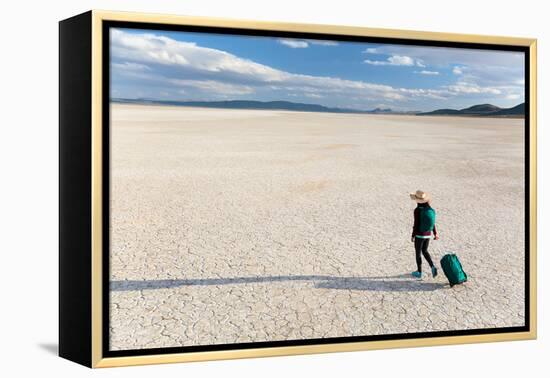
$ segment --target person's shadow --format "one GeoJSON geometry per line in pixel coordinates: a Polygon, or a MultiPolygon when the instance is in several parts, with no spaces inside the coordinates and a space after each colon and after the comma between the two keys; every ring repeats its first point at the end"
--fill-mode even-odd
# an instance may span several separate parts
{"type": "Polygon", "coordinates": [[[371,278],[349,278],[349,279],[321,281],[315,284],[315,288],[329,289],[352,290],[387,292],[428,291],[433,291],[441,289],[449,285],[439,282],[428,282],[420,280],[409,279],[389,280],[374,280],[371,278]]]}
{"type": "Polygon", "coordinates": [[[131,291],[165,289],[169,288],[191,286],[210,286],[233,285],[272,282],[299,281],[314,281],[314,288],[325,289],[358,290],[371,291],[397,291],[401,292],[406,291],[432,291],[442,289],[448,285],[440,282],[419,280],[412,277],[408,274],[402,274],[393,276],[361,277],[338,277],[322,275],[296,275],[274,276],[258,276],[223,278],[191,279],[145,280],[128,280],[110,281],[110,291],[131,291]]]}

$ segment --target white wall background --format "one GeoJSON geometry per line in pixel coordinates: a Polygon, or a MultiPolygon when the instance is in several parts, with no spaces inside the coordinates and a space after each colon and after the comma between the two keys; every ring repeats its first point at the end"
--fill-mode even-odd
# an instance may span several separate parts
{"type": "Polygon", "coordinates": [[[547,128],[549,96],[550,29],[544,0],[496,1],[387,0],[374,2],[343,0],[321,2],[289,0],[263,1],[167,0],[57,1],[3,1],[0,28],[0,259],[0,374],[5,377],[34,376],[80,377],[94,374],[101,377],[128,376],[134,377],[167,376],[235,377],[348,376],[392,377],[397,376],[439,375],[448,378],[490,376],[511,377],[542,376],[550,372],[550,335],[548,318],[549,260],[547,253],[550,241],[548,234],[550,228],[549,177],[548,169],[550,136],[547,128]],[[539,38],[539,201],[539,340],[533,341],[359,352],[140,367],[121,368],[92,371],[56,357],[57,332],[58,162],[58,75],[58,21],[90,9],[122,10],[290,22],[347,25],[464,33],[534,37],[539,38]]]}

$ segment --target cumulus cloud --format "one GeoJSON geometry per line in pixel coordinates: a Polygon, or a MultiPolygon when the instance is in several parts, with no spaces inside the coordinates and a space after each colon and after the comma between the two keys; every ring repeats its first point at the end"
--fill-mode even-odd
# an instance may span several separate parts
{"type": "Polygon", "coordinates": [[[286,39],[280,39],[277,41],[281,44],[282,44],[291,48],[306,48],[309,46],[308,43],[302,40],[286,39]]]}
{"type": "Polygon", "coordinates": [[[453,67],[453,71],[452,69],[453,74],[458,75],[462,75],[463,73],[463,68],[458,66],[453,67]]]}
{"type": "Polygon", "coordinates": [[[398,65],[411,66],[415,64],[415,60],[411,58],[412,57],[395,55],[388,58],[388,63],[389,61],[391,65],[398,65]]]}
{"type": "Polygon", "coordinates": [[[319,94],[313,93],[306,93],[305,96],[311,98],[323,98],[324,96],[319,94]]]}
{"type": "Polygon", "coordinates": [[[240,85],[232,84],[214,80],[179,80],[175,79],[171,82],[179,86],[197,88],[206,91],[212,91],[226,94],[237,95],[250,94],[254,92],[254,88],[244,85],[240,85]]]}
{"type": "Polygon", "coordinates": [[[121,70],[130,71],[137,71],[141,72],[146,71],[151,71],[151,68],[146,65],[137,63],[129,62],[125,62],[121,63],[114,63],[112,64],[113,68],[121,70]]]}
{"type": "Polygon", "coordinates": [[[457,82],[456,84],[448,86],[448,89],[452,92],[468,94],[474,94],[487,93],[497,95],[502,93],[500,89],[492,87],[482,87],[475,83],[461,82],[457,82]]]}
{"type": "Polygon", "coordinates": [[[377,54],[378,53],[378,49],[376,48],[368,48],[363,51],[365,53],[373,54],[377,54]]]}
{"type": "Polygon", "coordinates": [[[338,42],[334,41],[326,40],[321,40],[307,39],[306,41],[310,43],[315,45],[328,46],[337,46],[339,45],[338,42]]]}
{"type": "Polygon", "coordinates": [[[364,63],[377,66],[415,66],[423,68],[426,67],[425,63],[419,59],[414,59],[409,56],[403,55],[393,55],[384,60],[370,60],[368,59],[364,60],[364,63]]]}
{"type": "Polygon", "coordinates": [[[328,46],[338,46],[338,42],[334,41],[326,40],[304,39],[278,39],[277,42],[291,48],[307,48],[311,45],[328,46]]]}
{"type": "Polygon", "coordinates": [[[172,67],[178,69],[180,73],[192,73],[206,75],[215,75],[220,73],[249,76],[261,81],[279,81],[287,77],[287,73],[250,60],[241,58],[221,50],[199,46],[194,43],[178,41],[170,38],[149,33],[139,34],[131,34],[115,29],[111,33],[111,52],[114,58],[128,62],[142,64],[155,64],[166,67],[172,67]]]}
{"type": "Polygon", "coordinates": [[[366,63],[370,65],[379,66],[384,66],[389,65],[391,64],[387,61],[376,61],[370,60],[366,59],[368,60],[364,60],[364,63],[366,63]]]}
{"type": "Polygon", "coordinates": [[[388,65],[393,66],[413,66],[419,64],[414,59],[408,56],[397,55],[393,55],[389,57],[384,61],[375,60],[377,61],[369,60],[364,60],[364,62],[371,65],[380,66],[384,66],[388,65]]]}
{"type": "Polygon", "coordinates": [[[423,71],[415,71],[413,72],[418,74],[425,75],[429,75],[433,76],[438,75],[441,73],[437,71],[421,70],[423,71]]]}

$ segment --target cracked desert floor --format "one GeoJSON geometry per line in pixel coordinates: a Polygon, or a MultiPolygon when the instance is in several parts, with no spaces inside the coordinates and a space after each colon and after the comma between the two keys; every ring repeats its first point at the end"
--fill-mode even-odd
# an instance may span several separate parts
{"type": "MultiPolygon", "coordinates": [[[[524,119],[468,118],[346,114],[253,110],[234,110],[111,104],[111,151],[110,350],[118,350],[402,333],[524,326],[524,119]],[[457,252],[469,277],[468,283],[450,288],[441,270],[437,278],[412,279],[409,273],[416,269],[413,246],[410,240],[414,205],[407,194],[418,189],[431,192],[441,240],[430,242],[430,251],[437,264],[445,252],[457,252]]],[[[424,272],[430,272],[424,260],[424,272]]]]}

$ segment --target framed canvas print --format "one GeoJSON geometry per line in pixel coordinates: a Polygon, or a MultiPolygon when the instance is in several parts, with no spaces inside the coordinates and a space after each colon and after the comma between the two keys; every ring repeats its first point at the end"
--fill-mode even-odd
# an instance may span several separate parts
{"type": "Polygon", "coordinates": [[[60,22],[60,189],[59,352],[62,357],[90,367],[99,367],[526,339],[536,338],[536,43],[533,39],[374,29],[366,27],[265,22],[216,18],[91,11],[60,22]]]}

